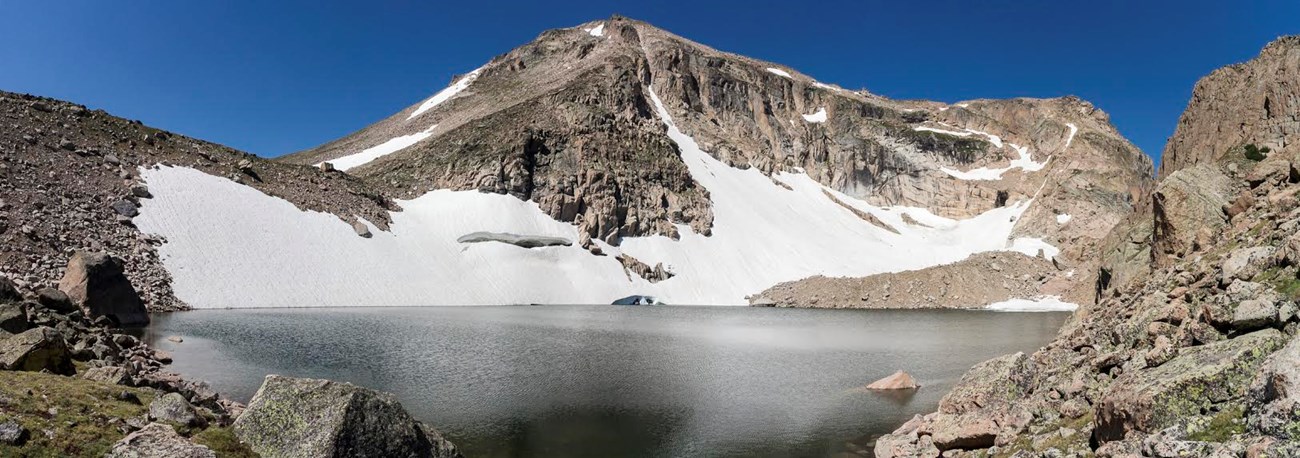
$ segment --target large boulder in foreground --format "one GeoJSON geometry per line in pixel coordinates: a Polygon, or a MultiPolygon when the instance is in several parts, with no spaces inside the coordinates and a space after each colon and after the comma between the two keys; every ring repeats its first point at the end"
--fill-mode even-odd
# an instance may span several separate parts
{"type": "Polygon", "coordinates": [[[349,384],[317,379],[306,379],[269,375],[233,427],[235,434],[254,451],[267,458],[282,457],[354,457],[365,456],[404,457],[457,457],[461,456],[452,444],[411,417],[391,394],[382,393],[349,384]]]}
{"type": "Polygon", "coordinates": [[[128,435],[113,446],[105,458],[217,458],[216,454],[205,446],[194,444],[179,434],[169,425],[158,423],[151,423],[143,428],[128,435]]]}
{"type": "Polygon", "coordinates": [[[65,274],[59,284],[59,288],[90,317],[106,316],[122,327],[139,327],[149,324],[149,315],[139,295],[125,275],[122,261],[103,253],[77,252],[70,261],[65,274]]]}
{"type": "Polygon", "coordinates": [[[0,341],[0,369],[37,372],[47,370],[55,374],[66,375],[75,374],[75,369],[64,337],[51,327],[39,327],[21,333],[0,341]]]}
{"type": "Polygon", "coordinates": [[[1125,373],[1115,380],[1101,398],[1095,411],[1097,422],[1094,436],[1101,442],[1120,440],[1130,431],[1153,433],[1172,426],[1179,426],[1215,406],[1244,397],[1248,386],[1268,355],[1282,346],[1286,341],[1285,335],[1274,329],[1266,329],[1235,338],[1200,346],[1184,348],[1177,357],[1157,367],[1125,373]]]}
{"type": "Polygon", "coordinates": [[[26,331],[30,325],[27,316],[26,307],[21,303],[0,303],[0,338],[26,331]]]}

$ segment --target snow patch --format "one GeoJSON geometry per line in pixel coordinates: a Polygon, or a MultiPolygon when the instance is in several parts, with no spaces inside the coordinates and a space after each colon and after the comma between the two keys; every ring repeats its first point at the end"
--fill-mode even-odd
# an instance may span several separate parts
{"type": "Polygon", "coordinates": [[[587,32],[592,36],[601,37],[604,35],[604,23],[602,23],[593,28],[585,29],[583,30],[587,32]]]}
{"type": "Polygon", "coordinates": [[[1067,123],[1067,126],[1070,130],[1065,147],[1064,145],[1063,150],[1067,148],[1071,145],[1073,139],[1078,132],[1078,128],[1075,124],[1067,123]]]}
{"type": "Polygon", "coordinates": [[[939,133],[956,136],[965,137],[972,135],[972,132],[966,131],[957,131],[938,128],[934,128],[925,126],[914,127],[914,131],[927,131],[939,133]]]}
{"type": "Polygon", "coordinates": [[[986,310],[1013,312],[1043,312],[1066,311],[1073,311],[1079,308],[1077,304],[1062,301],[1060,297],[1056,296],[1045,296],[1034,299],[1012,299],[987,305],[986,310]]]}
{"type": "Polygon", "coordinates": [[[1008,166],[1003,168],[994,168],[982,167],[966,171],[962,171],[945,167],[940,168],[943,172],[955,178],[963,180],[1000,180],[1003,174],[1013,169],[1020,169],[1026,172],[1032,172],[1041,170],[1046,166],[1047,161],[1039,162],[1033,161],[1032,157],[1027,148],[1011,143],[1007,143],[1018,153],[1018,158],[1011,160],[1008,166]]]}
{"type": "Polygon", "coordinates": [[[770,68],[766,68],[767,71],[774,74],[787,78],[793,78],[791,74],[781,69],[768,67],[770,68]]]}
{"type": "Polygon", "coordinates": [[[446,88],[440,91],[420,105],[415,112],[408,116],[408,120],[412,119],[446,101],[450,99],[469,87],[472,82],[477,78],[486,65],[474,70],[462,77],[454,83],[446,88]]]}
{"type": "Polygon", "coordinates": [[[815,82],[812,84],[816,87],[833,91],[837,92],[841,92],[842,90],[841,88],[829,85],[819,82],[815,82]]]}
{"type": "Polygon", "coordinates": [[[436,124],[423,131],[408,135],[392,138],[378,145],[368,148],[363,151],[324,162],[331,163],[337,170],[346,171],[373,161],[379,158],[402,150],[431,136],[436,124]]]}
{"type": "Polygon", "coordinates": [[[693,178],[709,193],[714,219],[709,237],[695,232],[687,224],[678,225],[679,240],[665,236],[627,237],[618,248],[595,241],[610,256],[595,256],[578,245],[529,249],[504,243],[458,244],[460,236],[479,231],[579,240],[577,226],[552,219],[535,204],[507,195],[441,189],[398,203],[405,211],[392,213],[389,231],[372,230],[372,238],[357,237],[350,224],[331,214],[300,210],[294,204],[229,180],[184,167],[141,168],[141,175],[156,197],[144,200],[135,222],[142,232],[166,237],[167,242],[158,248],[178,297],[196,308],[259,307],[464,305],[548,303],[606,303],[632,295],[653,296],[672,304],[742,305],[747,297],[780,282],[816,275],[858,277],[952,263],[982,251],[1039,251],[1051,246],[1037,239],[1011,239],[1012,229],[1034,199],[1015,202],[964,220],[945,219],[924,209],[900,206],[880,207],[830,189],[801,172],[766,175],[756,169],[737,169],[716,160],[677,127],[662,101],[650,90],[655,110],[693,178]],[[654,284],[625,272],[616,254],[628,255],[648,265],[662,264],[676,276],[654,284]],[[865,214],[899,231],[884,229],[858,215],[865,214]],[[904,216],[923,225],[906,224],[904,216]]]}
{"type": "Polygon", "coordinates": [[[827,119],[827,113],[824,107],[820,107],[818,111],[812,114],[806,114],[802,115],[805,121],[812,123],[824,123],[827,119]]]}
{"type": "Polygon", "coordinates": [[[1072,219],[1072,216],[1068,214],[1058,214],[1056,217],[1056,221],[1060,224],[1065,224],[1072,219]]]}

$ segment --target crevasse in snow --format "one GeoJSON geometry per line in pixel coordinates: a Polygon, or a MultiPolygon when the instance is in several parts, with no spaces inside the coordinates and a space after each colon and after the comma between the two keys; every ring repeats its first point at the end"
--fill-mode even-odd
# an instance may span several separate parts
{"type": "Polygon", "coordinates": [[[1052,246],[1034,238],[1009,239],[1015,223],[1034,200],[1016,202],[965,220],[951,220],[918,208],[900,207],[883,208],[829,189],[802,173],[763,174],[756,169],[741,170],[717,161],[677,128],[663,103],[651,89],[656,114],[666,127],[692,177],[709,193],[715,219],[710,237],[693,232],[688,225],[679,225],[680,240],[661,236],[627,237],[619,247],[600,244],[612,256],[596,256],[576,245],[528,249],[506,244],[460,244],[456,239],[478,231],[578,239],[576,226],[551,219],[534,204],[511,196],[464,191],[439,190],[399,203],[405,211],[393,213],[389,232],[372,228],[373,238],[359,238],[348,224],[334,215],[301,210],[288,202],[234,182],[183,167],[148,167],[140,172],[156,198],[142,201],[141,215],[134,220],[140,230],[167,238],[159,250],[178,296],[197,308],[328,306],[387,306],[546,303],[604,303],[635,294],[655,296],[668,303],[739,305],[750,295],[777,283],[813,275],[856,276],[916,269],[958,261],[980,251],[1011,250],[1036,253],[1052,246]],[[613,255],[622,253],[652,266],[661,263],[676,276],[654,284],[626,271],[613,255]],[[858,216],[854,210],[868,214],[899,232],[892,232],[858,216]]]}

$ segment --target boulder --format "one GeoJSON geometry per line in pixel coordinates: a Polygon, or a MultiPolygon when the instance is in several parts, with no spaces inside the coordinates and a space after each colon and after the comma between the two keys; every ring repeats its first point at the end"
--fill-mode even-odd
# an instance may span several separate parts
{"type": "Polygon", "coordinates": [[[45,308],[60,314],[69,314],[79,309],[72,301],[68,295],[59,289],[51,288],[44,288],[37,292],[37,303],[45,308]]]}
{"type": "Polygon", "coordinates": [[[152,421],[162,421],[187,426],[203,426],[205,422],[184,396],[178,393],[173,392],[157,397],[149,406],[148,418],[152,421]]]}
{"type": "Polygon", "coordinates": [[[23,446],[30,438],[30,432],[23,426],[15,422],[8,422],[0,423],[0,444],[17,447],[23,446]]]}
{"type": "Polygon", "coordinates": [[[74,254],[59,285],[60,289],[91,318],[102,316],[109,318],[119,326],[130,327],[143,326],[149,324],[149,316],[139,295],[124,274],[122,261],[103,253],[94,253],[81,251],[74,254]]]}
{"type": "Polygon", "coordinates": [[[105,366],[103,367],[97,367],[86,370],[82,375],[83,378],[94,381],[118,385],[129,385],[131,381],[131,377],[129,372],[125,368],[116,366],[105,366]]]}
{"type": "Polygon", "coordinates": [[[1248,405],[1250,428],[1257,432],[1293,441],[1300,441],[1300,339],[1293,338],[1287,345],[1271,356],[1264,364],[1250,387],[1250,401],[1248,405]]]}
{"type": "Polygon", "coordinates": [[[0,303],[13,302],[18,302],[24,299],[17,289],[16,285],[6,277],[0,275],[0,303]]]}
{"type": "Polygon", "coordinates": [[[1228,285],[1233,279],[1244,280],[1249,280],[1271,266],[1276,249],[1270,246],[1255,247],[1235,249],[1231,252],[1221,266],[1219,280],[1221,285],[1228,285]]]}
{"type": "Polygon", "coordinates": [[[26,308],[22,303],[0,303],[0,338],[10,335],[21,333],[27,330],[30,325],[27,317],[26,308]]]}
{"type": "Polygon", "coordinates": [[[1275,329],[1266,329],[1232,339],[1181,349],[1178,356],[1157,367],[1126,372],[1113,382],[1097,403],[1094,436],[1101,442],[1121,440],[1130,431],[1153,433],[1168,427],[1180,425],[1216,405],[1243,397],[1255,371],[1263,362],[1267,355],[1283,345],[1285,336],[1275,329]]]}
{"type": "Polygon", "coordinates": [[[920,387],[915,381],[912,376],[904,371],[900,370],[891,375],[871,383],[864,388],[870,390],[893,390],[916,389],[920,387]]]}
{"type": "Polygon", "coordinates": [[[60,333],[49,327],[39,327],[21,333],[0,341],[0,369],[37,372],[45,370],[62,375],[73,375],[75,370],[66,342],[60,333]]]}
{"type": "Polygon", "coordinates": [[[113,445],[112,449],[104,457],[109,458],[216,458],[216,454],[207,447],[195,444],[177,433],[174,428],[168,425],[157,423],[151,423],[127,436],[113,445]]]}
{"type": "Polygon", "coordinates": [[[989,360],[978,364],[964,374],[955,387],[940,400],[939,412],[949,414],[959,414],[999,404],[1005,404],[1022,398],[1032,382],[1035,369],[1034,364],[1026,354],[1022,352],[989,360]]]}
{"type": "Polygon", "coordinates": [[[1168,256],[1181,257],[1196,249],[1197,231],[1206,231],[1210,234],[1221,233],[1228,223],[1223,210],[1228,203],[1233,182],[1213,164],[1198,164],[1174,172],[1161,180],[1152,196],[1153,226],[1152,234],[1153,258],[1157,265],[1166,265],[1168,256]]]}
{"type": "Polygon", "coordinates": [[[305,379],[269,375],[233,426],[234,433],[254,451],[265,457],[295,457],[300,456],[329,457],[378,456],[401,457],[443,457],[460,456],[447,441],[430,437],[428,429],[410,417],[393,396],[348,384],[325,380],[305,379]]]}
{"type": "Polygon", "coordinates": [[[1232,312],[1231,326],[1235,329],[1241,331],[1258,329],[1272,325],[1277,318],[1279,313],[1278,307],[1272,300],[1264,299],[1251,299],[1239,303],[1232,312]]]}
{"type": "Polygon", "coordinates": [[[360,221],[354,221],[352,224],[355,233],[359,236],[363,238],[371,238],[373,235],[370,230],[368,226],[360,221]]]}

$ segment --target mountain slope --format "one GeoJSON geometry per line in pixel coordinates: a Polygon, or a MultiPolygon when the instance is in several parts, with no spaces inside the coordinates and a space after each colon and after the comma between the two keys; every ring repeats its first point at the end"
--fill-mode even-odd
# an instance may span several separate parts
{"type": "Polygon", "coordinates": [[[736,304],[776,283],[817,275],[857,277],[954,263],[981,251],[1009,251],[1054,259],[1059,269],[1044,273],[1076,297],[1093,288],[1089,252],[1108,229],[1131,211],[1130,201],[1149,185],[1150,162],[1110,126],[1105,114],[1078,98],[979,100],[952,105],[891,99],[826,85],[785,67],[714,50],[637,21],[618,17],[549,32],[459,78],[448,88],[352,135],[281,160],[305,165],[330,164],[401,200],[391,229],[360,240],[346,227],[181,170],[165,169],[145,175],[152,187],[171,190],[145,205],[137,224],[172,241],[162,248],[184,296],[217,305],[256,293],[247,306],[480,304],[550,302],[607,302],[628,294],[656,295],[676,303],[736,304]],[[487,232],[490,240],[549,240],[560,246],[522,247],[504,243],[460,243],[487,232]]]}
{"type": "Polygon", "coordinates": [[[12,279],[28,292],[54,286],[75,250],[103,251],[124,259],[128,275],[151,310],[172,310],[187,307],[173,295],[171,277],[157,250],[167,239],[140,232],[130,219],[158,192],[145,186],[141,175],[157,164],[174,164],[241,182],[243,187],[285,199],[292,207],[322,212],[341,224],[361,216],[386,228],[392,203],[358,178],[338,173],[323,173],[313,168],[266,161],[229,148],[162,131],[75,104],[28,95],[0,92],[0,167],[0,274],[12,279]]]}
{"type": "MultiPolygon", "coordinates": [[[[1299,277],[1300,257],[1300,148],[1275,134],[1277,122],[1243,137],[1235,130],[1223,130],[1221,138],[1208,137],[1198,128],[1184,128],[1188,120],[1206,120],[1222,126],[1249,126],[1261,119],[1253,105],[1226,110],[1192,100],[1165,154],[1192,145],[1226,145],[1229,151],[1207,148],[1171,164],[1149,197],[1141,199],[1144,209],[1117,225],[1103,246],[1103,276],[1096,303],[1085,303],[1047,346],[1031,355],[1009,355],[976,365],[943,400],[937,412],[918,416],[876,443],[877,457],[958,456],[1094,456],[1103,457],[1229,456],[1300,457],[1300,380],[1295,369],[1300,363],[1299,277]],[[1247,157],[1241,141],[1275,142],[1268,155],[1247,157]]],[[[1225,74],[1290,76],[1272,71],[1280,64],[1293,68],[1300,63],[1300,40],[1288,36],[1266,46],[1260,58],[1213,73],[1206,81],[1216,81],[1225,74]]],[[[1261,100],[1290,83],[1280,80],[1265,84],[1197,84],[1200,100],[1261,100]]]]}

